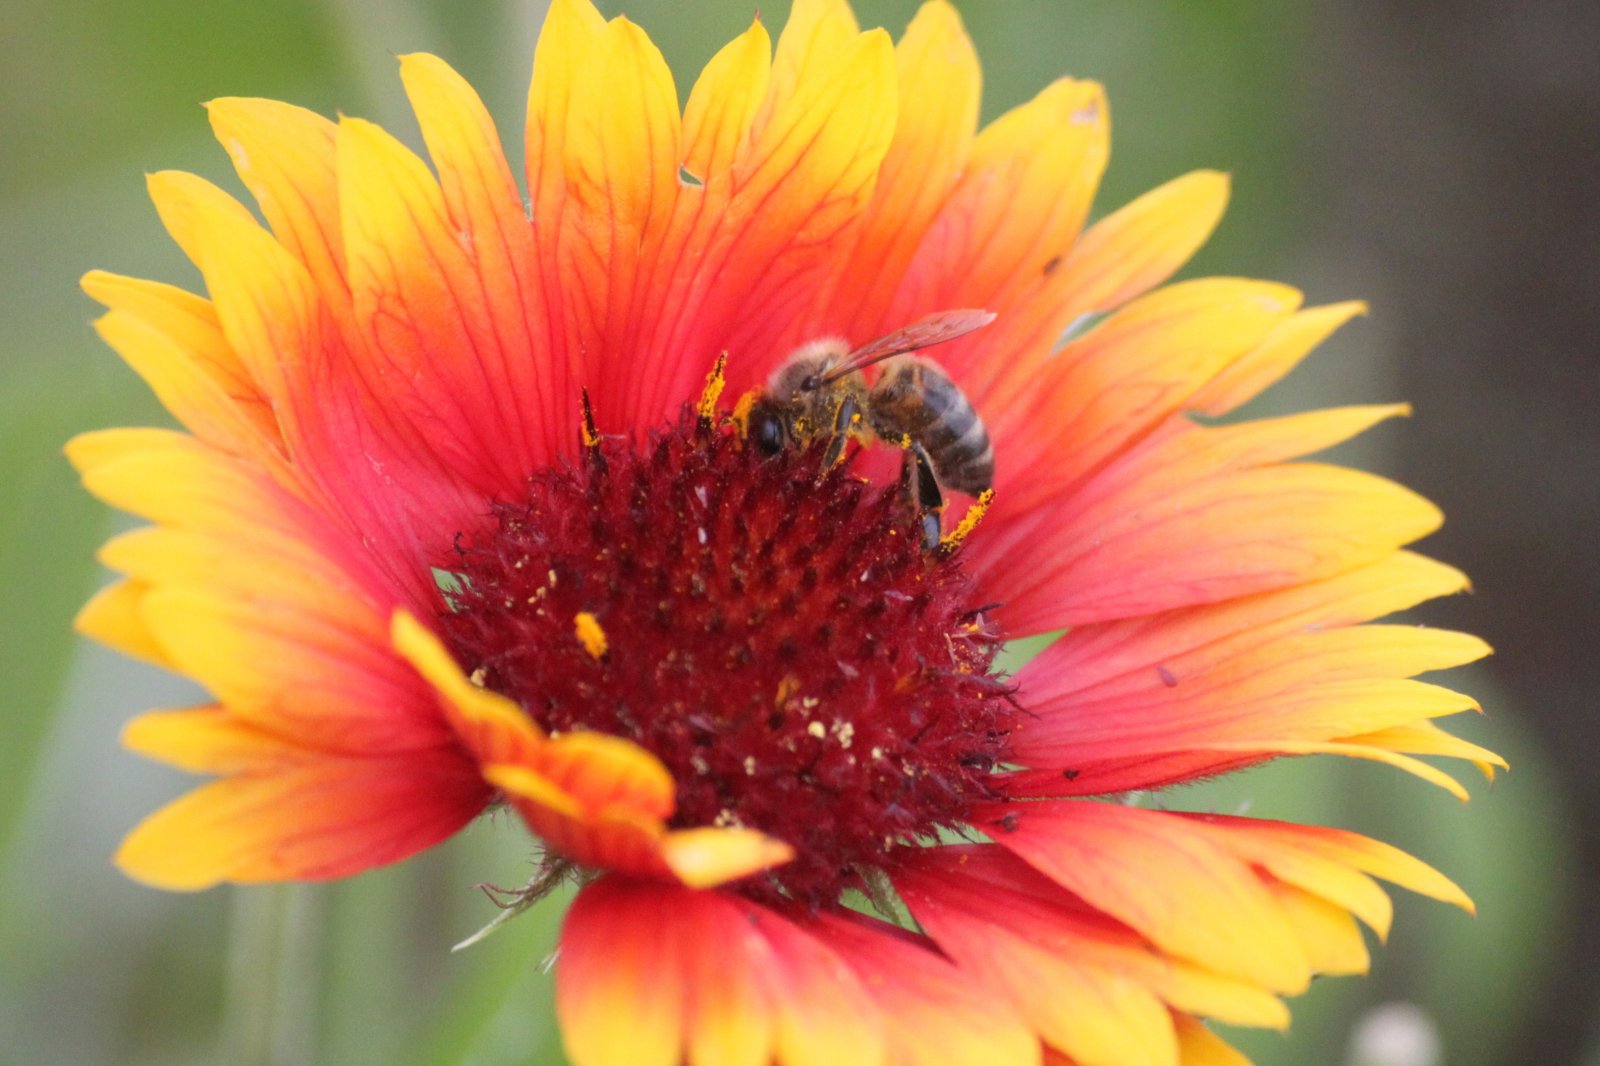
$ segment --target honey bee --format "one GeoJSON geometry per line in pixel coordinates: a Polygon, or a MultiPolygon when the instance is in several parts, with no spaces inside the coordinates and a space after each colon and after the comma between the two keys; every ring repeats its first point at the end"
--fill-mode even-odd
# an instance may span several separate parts
{"type": "Polygon", "coordinates": [[[797,348],[750,403],[745,422],[747,436],[763,453],[772,454],[828,437],[827,464],[838,461],[848,440],[880,440],[905,448],[901,475],[908,497],[920,511],[924,544],[937,545],[944,500],[941,487],[976,496],[991,487],[994,474],[993,448],[984,422],[960,388],[933,362],[907,354],[960,337],[992,323],[995,314],[980,310],[954,310],[936,313],[851,351],[841,338],[822,338],[797,348]],[[896,356],[871,385],[862,370],[896,356]]]}

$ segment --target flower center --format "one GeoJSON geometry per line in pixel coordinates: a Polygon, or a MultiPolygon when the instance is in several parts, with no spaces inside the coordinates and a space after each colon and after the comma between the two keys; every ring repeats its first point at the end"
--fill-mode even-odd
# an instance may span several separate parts
{"type": "Polygon", "coordinates": [[[739,825],[758,829],[793,846],[795,860],[741,887],[755,895],[781,894],[816,905],[830,901],[901,847],[960,823],[973,804],[995,796],[991,773],[1003,760],[1016,709],[992,664],[999,643],[956,551],[924,547],[916,514],[897,485],[873,486],[850,473],[848,461],[826,468],[822,445],[765,456],[727,426],[712,428],[686,411],[679,421],[642,441],[603,439],[578,463],[536,472],[522,501],[494,503],[484,527],[459,535],[442,625],[458,661],[484,685],[517,701],[545,731],[595,730],[631,739],[661,759],[677,781],[675,826],[739,825]]]}

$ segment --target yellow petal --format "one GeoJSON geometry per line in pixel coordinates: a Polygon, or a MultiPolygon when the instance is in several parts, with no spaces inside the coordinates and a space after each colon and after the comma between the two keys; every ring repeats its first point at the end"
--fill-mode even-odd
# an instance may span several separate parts
{"type": "Polygon", "coordinates": [[[747,829],[708,827],[671,832],[663,843],[663,857],[680,882],[691,888],[713,887],[786,862],[793,858],[793,850],[789,845],[756,831],[747,829]]]}
{"type": "Polygon", "coordinates": [[[1294,929],[1315,972],[1327,975],[1353,975],[1367,972],[1371,960],[1362,933],[1349,912],[1317,895],[1283,884],[1271,886],[1286,917],[1294,929]]]}
{"type": "Polygon", "coordinates": [[[149,176],[149,191],[168,230],[204,276],[225,337],[283,420],[300,400],[288,391],[289,367],[298,369],[311,362],[324,345],[317,313],[319,298],[306,268],[256,222],[245,208],[215,186],[191,175],[168,171],[149,176]]]}
{"type": "Polygon", "coordinates": [[[167,284],[92,270],[80,280],[85,293],[121,316],[130,316],[171,345],[147,354],[124,351],[118,329],[118,339],[107,338],[130,363],[143,375],[168,364],[173,349],[196,368],[194,372],[215,383],[218,390],[238,406],[238,416],[246,420],[262,441],[279,441],[276,420],[257,383],[224,336],[213,305],[208,300],[167,284]]]}
{"type": "Polygon", "coordinates": [[[1251,1066],[1250,1061],[1214,1033],[1202,1022],[1194,1018],[1177,1014],[1174,1019],[1180,1047],[1180,1066],[1251,1066]]]}
{"type": "Polygon", "coordinates": [[[1248,401],[1285,376],[1313,349],[1351,318],[1366,312],[1366,304],[1356,301],[1305,309],[1284,321],[1254,350],[1229,367],[1193,399],[1194,408],[1207,415],[1220,416],[1248,401]]]}
{"type": "Polygon", "coordinates": [[[327,301],[342,302],[345,290],[343,249],[340,235],[334,122],[305,109],[271,99],[219,98],[206,104],[212,128],[280,243],[303,264],[327,301]]]}
{"type": "Polygon", "coordinates": [[[168,669],[173,669],[172,661],[146,625],[140,612],[140,602],[150,586],[138,581],[119,581],[97,592],[80,611],[73,622],[75,630],[122,653],[168,669]]]}
{"type": "Polygon", "coordinates": [[[208,372],[208,366],[170,338],[127,312],[112,311],[95,321],[96,332],[142,378],[165,408],[182,424],[202,440],[233,453],[261,450],[270,442],[277,443],[277,429],[270,411],[252,395],[237,401],[225,391],[226,385],[208,372]]]}
{"type": "Polygon", "coordinates": [[[770,79],[771,41],[765,28],[758,18],[746,32],[722,48],[703,69],[688,98],[683,117],[683,168],[703,186],[726,174],[746,149],[757,109],[766,96],[770,79]]]}
{"type": "Polygon", "coordinates": [[[1067,317],[1114,308],[1162,283],[1196,252],[1215,229],[1227,204],[1230,183],[1227,174],[1201,170],[1185,175],[1145,194],[1101,220],[1083,234],[1060,269],[1062,278],[1056,298],[1058,316],[1067,317]]]}
{"type": "Polygon", "coordinates": [[[200,890],[222,881],[252,882],[331,879],[403,859],[449,836],[479,812],[488,798],[487,790],[458,751],[445,749],[374,758],[321,758],[272,771],[226,778],[192,791],[145,820],[125,840],[115,856],[116,864],[129,876],[156,887],[181,891],[200,890]]]}
{"type": "Polygon", "coordinates": [[[301,762],[318,754],[287,737],[266,731],[217,705],[194,708],[146,712],[129,722],[122,732],[122,743],[130,750],[191,772],[225,774],[274,769],[301,762]]]}
{"type": "Polygon", "coordinates": [[[806,82],[814,82],[822,76],[821,72],[832,68],[837,56],[851,45],[861,31],[847,0],[797,0],[791,6],[789,17],[779,38],[772,70],[769,93],[756,122],[756,130],[760,130],[799,93],[806,82]]]}

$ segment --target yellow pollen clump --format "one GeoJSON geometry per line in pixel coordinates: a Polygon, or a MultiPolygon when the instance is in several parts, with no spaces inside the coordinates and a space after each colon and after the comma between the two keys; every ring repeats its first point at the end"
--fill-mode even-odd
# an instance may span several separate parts
{"type": "Polygon", "coordinates": [[[750,390],[741,396],[730,415],[730,420],[736,427],[741,437],[746,436],[748,432],[748,418],[751,410],[761,394],[760,390],[750,390]]]}
{"type": "Polygon", "coordinates": [[[717,358],[712,369],[707,375],[706,382],[696,408],[698,418],[704,422],[713,422],[718,412],[717,404],[726,385],[724,373],[728,355],[724,350],[717,358]]]}
{"type": "Polygon", "coordinates": [[[575,631],[578,638],[593,659],[600,660],[607,652],[609,647],[606,635],[594,614],[586,611],[575,614],[575,631]]]}
{"type": "Polygon", "coordinates": [[[821,739],[826,736],[826,727],[819,721],[813,721],[808,725],[807,730],[808,734],[818,739],[821,739]]]}
{"type": "Polygon", "coordinates": [[[967,511],[956,528],[941,538],[940,545],[946,548],[954,548],[964,541],[976,527],[985,515],[994,498],[994,489],[986,489],[979,495],[974,503],[967,511]]]}

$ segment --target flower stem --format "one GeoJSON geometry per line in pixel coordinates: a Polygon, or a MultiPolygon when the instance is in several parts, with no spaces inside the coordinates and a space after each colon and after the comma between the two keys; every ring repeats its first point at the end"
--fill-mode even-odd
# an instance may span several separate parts
{"type": "Polygon", "coordinates": [[[222,1028],[222,1060],[233,1066],[310,1066],[315,1057],[315,1011],[319,978],[318,936],[322,920],[322,899],[310,885],[273,885],[235,888],[233,892],[228,965],[222,1028]]]}

